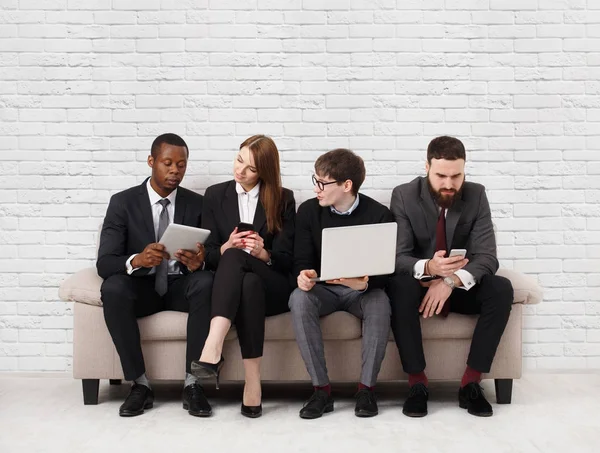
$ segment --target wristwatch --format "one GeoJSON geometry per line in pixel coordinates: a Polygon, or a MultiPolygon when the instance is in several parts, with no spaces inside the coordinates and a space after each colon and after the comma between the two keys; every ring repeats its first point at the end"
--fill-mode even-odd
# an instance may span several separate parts
{"type": "Polygon", "coordinates": [[[443,278],[443,282],[447,285],[452,289],[453,289],[457,286],[456,285],[453,278],[450,276],[443,278]]]}

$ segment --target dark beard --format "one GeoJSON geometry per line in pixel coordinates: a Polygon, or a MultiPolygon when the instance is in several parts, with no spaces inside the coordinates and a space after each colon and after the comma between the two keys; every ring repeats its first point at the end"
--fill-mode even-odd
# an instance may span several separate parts
{"type": "Polygon", "coordinates": [[[436,191],[432,186],[429,179],[428,174],[426,178],[427,182],[428,188],[436,204],[440,207],[444,209],[448,209],[454,204],[456,200],[461,198],[464,185],[464,179],[460,188],[451,195],[443,195],[440,191],[436,191]]]}

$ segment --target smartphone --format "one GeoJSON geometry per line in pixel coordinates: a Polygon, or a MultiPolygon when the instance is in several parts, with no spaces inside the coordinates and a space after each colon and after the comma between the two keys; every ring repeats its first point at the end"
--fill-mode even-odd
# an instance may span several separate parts
{"type": "Polygon", "coordinates": [[[240,222],[237,227],[237,231],[238,233],[248,231],[254,231],[254,227],[252,224],[243,222],[240,222]]]}
{"type": "Polygon", "coordinates": [[[449,257],[460,256],[461,256],[464,258],[466,256],[467,250],[465,249],[452,249],[449,254],[449,257]]]}

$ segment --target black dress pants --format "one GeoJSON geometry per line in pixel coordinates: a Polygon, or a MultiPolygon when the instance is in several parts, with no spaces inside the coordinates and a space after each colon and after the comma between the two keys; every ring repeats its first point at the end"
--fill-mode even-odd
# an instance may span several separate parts
{"type": "MultiPolygon", "coordinates": [[[[446,303],[450,303],[450,311],[463,314],[480,314],[473,336],[467,365],[483,374],[489,372],[499,343],[509,318],[513,300],[513,287],[508,279],[494,275],[487,275],[482,278],[481,282],[468,291],[455,288],[446,303]]],[[[390,281],[388,292],[392,306],[392,328],[405,373],[415,374],[424,370],[426,366],[422,342],[419,307],[428,289],[421,286],[418,280],[409,275],[394,275],[390,281]]]]}
{"type": "Polygon", "coordinates": [[[212,289],[213,274],[208,271],[197,271],[187,275],[168,275],[168,292],[161,298],[154,289],[154,276],[138,277],[121,274],[112,276],[105,280],[101,287],[101,296],[106,323],[120,358],[125,380],[134,380],[145,372],[145,368],[137,319],[167,310],[188,312],[187,333],[186,372],[190,372],[191,361],[199,357],[208,334],[210,322],[210,301],[212,289]]]}
{"type": "Polygon", "coordinates": [[[261,260],[252,256],[240,249],[230,248],[225,251],[221,257],[214,278],[212,298],[212,317],[219,316],[229,319],[236,326],[242,358],[247,359],[261,357],[263,353],[263,349],[265,325],[265,317],[279,314],[289,311],[288,301],[292,288],[288,275],[276,271],[261,260]]]}

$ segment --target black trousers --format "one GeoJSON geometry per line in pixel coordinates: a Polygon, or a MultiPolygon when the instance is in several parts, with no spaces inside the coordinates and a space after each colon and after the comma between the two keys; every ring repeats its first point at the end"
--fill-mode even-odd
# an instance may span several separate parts
{"type": "MultiPolygon", "coordinates": [[[[489,372],[499,343],[509,318],[513,300],[513,289],[509,280],[499,276],[487,275],[482,278],[481,282],[468,291],[455,288],[446,303],[450,303],[450,311],[463,314],[480,314],[473,336],[467,365],[483,374],[489,372]]],[[[406,275],[394,275],[390,281],[388,292],[392,306],[392,328],[405,373],[411,374],[418,373],[424,370],[426,366],[422,342],[419,307],[428,288],[423,288],[414,277],[406,275]]]]}
{"type": "Polygon", "coordinates": [[[265,317],[279,314],[289,311],[288,301],[292,288],[289,280],[289,276],[276,271],[259,259],[253,257],[241,249],[230,248],[226,250],[221,257],[214,278],[212,298],[212,317],[220,316],[229,319],[235,324],[241,351],[242,358],[247,359],[261,357],[263,353],[263,349],[265,325],[265,317]]]}
{"type": "Polygon", "coordinates": [[[187,334],[186,370],[189,374],[192,360],[199,358],[209,331],[210,319],[210,300],[212,288],[213,274],[208,271],[199,271],[186,275],[168,275],[168,292],[162,298],[154,291],[154,276],[136,277],[125,275],[114,275],[105,280],[101,287],[101,296],[106,323],[120,358],[125,380],[134,380],[145,372],[145,368],[137,319],[167,310],[188,312],[187,334]]]}

